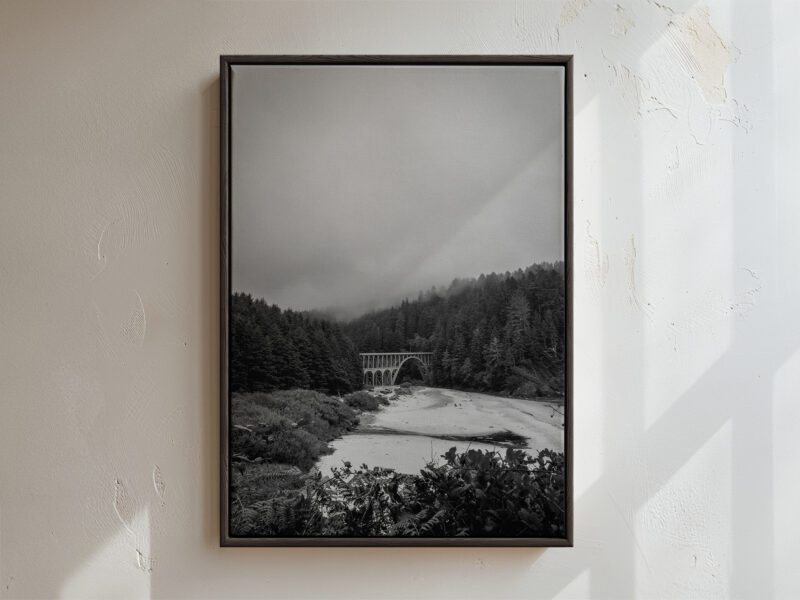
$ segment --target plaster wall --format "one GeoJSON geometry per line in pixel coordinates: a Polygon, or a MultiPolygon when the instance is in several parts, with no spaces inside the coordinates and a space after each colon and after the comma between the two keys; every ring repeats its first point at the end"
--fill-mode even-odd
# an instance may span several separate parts
{"type": "Polygon", "coordinates": [[[800,204],[798,194],[799,4],[791,1],[583,0],[524,2],[54,2],[0,1],[0,598],[633,598],[800,597],[799,437],[800,398],[800,204]],[[218,55],[225,53],[559,53],[575,55],[575,549],[219,549],[217,542],[218,55]]]}

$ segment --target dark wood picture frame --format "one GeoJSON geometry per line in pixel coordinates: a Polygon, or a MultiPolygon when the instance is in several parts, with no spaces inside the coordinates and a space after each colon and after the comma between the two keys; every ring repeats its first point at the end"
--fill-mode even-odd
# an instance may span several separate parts
{"type": "Polygon", "coordinates": [[[572,222],[573,168],[573,100],[572,95],[573,57],[569,55],[449,55],[435,56],[419,55],[351,56],[347,55],[297,56],[265,55],[220,56],[220,497],[220,546],[288,546],[327,547],[340,546],[498,547],[573,547],[573,541],[573,296],[573,226],[572,222]],[[425,65],[482,66],[543,65],[564,67],[564,253],[566,301],[566,370],[564,408],[564,444],[566,483],[566,536],[555,538],[515,538],[469,537],[465,538],[399,537],[338,538],[330,537],[277,537],[261,538],[235,537],[230,534],[230,479],[231,457],[230,449],[229,330],[229,313],[231,293],[231,173],[231,68],[236,65],[425,65]]]}

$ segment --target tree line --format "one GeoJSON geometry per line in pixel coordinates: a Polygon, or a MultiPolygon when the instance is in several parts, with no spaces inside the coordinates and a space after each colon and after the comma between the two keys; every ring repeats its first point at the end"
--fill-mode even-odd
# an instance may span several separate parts
{"type": "Polygon", "coordinates": [[[268,392],[281,389],[303,388],[334,394],[346,393],[361,388],[362,376],[360,360],[355,346],[338,325],[323,319],[313,318],[302,312],[283,310],[260,299],[255,299],[249,294],[235,293],[231,296],[230,313],[229,384],[232,392],[268,392]]]}
{"type": "Polygon", "coordinates": [[[559,394],[564,392],[566,339],[565,275],[563,262],[537,264],[516,271],[455,280],[445,289],[433,289],[412,300],[405,299],[397,306],[369,313],[345,323],[314,314],[285,310],[243,293],[232,294],[230,312],[230,389],[235,392],[268,392],[280,389],[305,388],[338,395],[362,388],[362,372],[358,352],[432,351],[432,365],[427,377],[431,385],[505,392],[526,396],[559,394]]]}
{"type": "Polygon", "coordinates": [[[533,395],[563,393],[565,374],[566,330],[565,275],[563,262],[537,264],[512,272],[484,275],[474,279],[456,279],[444,290],[435,289],[419,295],[416,300],[403,300],[398,306],[364,315],[342,326],[344,332],[362,352],[381,351],[431,351],[433,355],[429,384],[533,395]]]}

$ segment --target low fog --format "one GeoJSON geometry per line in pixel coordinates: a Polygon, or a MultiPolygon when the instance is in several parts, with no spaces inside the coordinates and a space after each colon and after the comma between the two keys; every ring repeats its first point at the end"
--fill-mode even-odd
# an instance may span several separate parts
{"type": "Polygon", "coordinates": [[[564,212],[563,69],[556,67],[235,66],[233,70],[232,119],[232,287],[285,308],[331,310],[349,318],[372,308],[382,308],[435,286],[446,286],[454,279],[523,268],[535,262],[563,260],[564,212]]]}

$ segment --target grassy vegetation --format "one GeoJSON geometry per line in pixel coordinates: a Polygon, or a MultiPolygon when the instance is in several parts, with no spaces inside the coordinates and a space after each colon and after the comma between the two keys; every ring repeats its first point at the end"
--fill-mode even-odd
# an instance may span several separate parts
{"type": "Polygon", "coordinates": [[[231,437],[231,451],[234,461],[246,462],[259,460],[281,465],[295,466],[305,470],[310,469],[320,456],[328,451],[327,443],[358,425],[358,417],[354,410],[337,399],[310,390],[291,390],[265,393],[233,394],[231,402],[231,421],[233,425],[231,437]]]}

